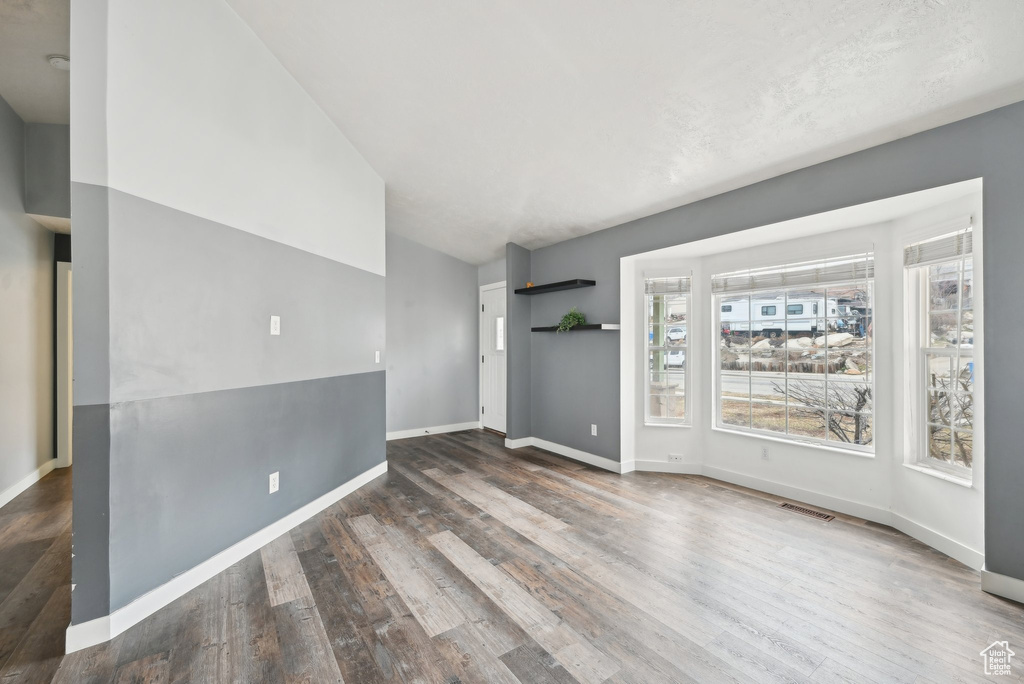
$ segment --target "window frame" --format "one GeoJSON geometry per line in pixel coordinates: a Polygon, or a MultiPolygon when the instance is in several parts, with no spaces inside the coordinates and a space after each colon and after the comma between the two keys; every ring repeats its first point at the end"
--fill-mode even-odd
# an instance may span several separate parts
{"type": "MultiPolygon", "coordinates": [[[[972,426],[972,467],[955,463],[952,458],[953,436],[958,430],[952,425],[939,425],[930,421],[929,409],[931,389],[928,380],[930,373],[929,358],[937,356],[949,358],[951,381],[953,377],[953,363],[959,368],[961,359],[967,358],[974,362],[974,342],[970,348],[965,350],[962,345],[964,264],[969,258],[974,273],[974,253],[953,260],[933,262],[911,267],[911,277],[915,277],[918,290],[917,305],[917,328],[913,348],[917,356],[916,365],[917,377],[913,379],[920,418],[909,425],[916,448],[910,465],[923,470],[938,473],[966,483],[973,483],[974,447],[978,429],[972,426]],[[932,312],[930,270],[932,266],[951,265],[958,264],[957,306],[956,310],[958,343],[955,347],[933,347],[927,346],[931,340],[930,316],[932,312]],[[950,429],[951,457],[949,462],[939,460],[931,456],[930,433],[933,427],[950,429]]],[[[977,397],[977,382],[975,378],[971,393],[975,422],[978,418],[977,397]]],[[[976,372],[972,364],[972,374],[976,372]]]]}
{"type": "Polygon", "coordinates": [[[646,294],[645,289],[648,281],[670,279],[687,279],[692,284],[692,276],[688,273],[684,276],[644,276],[643,280],[644,286],[641,290],[643,317],[642,333],[644,337],[642,361],[644,365],[643,420],[645,426],[666,427],[692,427],[691,378],[689,363],[691,359],[692,317],[692,289],[685,293],[667,294],[646,294]],[[662,417],[651,416],[651,383],[653,370],[652,363],[652,354],[658,350],[666,353],[683,351],[685,364],[680,371],[670,371],[666,370],[661,372],[681,372],[683,377],[684,414],[682,418],[662,417]],[[670,327],[684,327],[686,331],[683,345],[670,347],[664,344],[658,345],[652,344],[650,314],[653,297],[682,297],[685,301],[686,318],[683,325],[663,323],[666,338],[670,327]]]}
{"type": "MultiPolygon", "coordinates": [[[[790,407],[788,396],[789,379],[788,362],[785,377],[787,396],[783,404],[786,408],[786,433],[728,424],[723,421],[722,414],[723,408],[721,354],[721,304],[727,297],[744,296],[749,297],[748,336],[754,321],[754,297],[766,290],[757,289],[744,292],[732,292],[725,294],[711,293],[711,307],[714,319],[711,333],[713,337],[713,405],[714,429],[732,433],[753,436],[872,458],[876,456],[876,400],[875,363],[875,334],[871,335],[865,350],[870,359],[870,370],[867,384],[871,389],[871,426],[872,438],[869,444],[859,444],[830,440],[826,437],[822,439],[789,433],[790,407]]],[[[837,282],[819,285],[824,294],[825,313],[809,316],[824,320],[828,334],[828,321],[839,316],[829,316],[829,289],[842,289],[867,283],[870,290],[870,322],[875,322],[876,294],[874,290],[874,276],[863,280],[837,282]]],[[[808,288],[804,286],[772,288],[772,292],[782,292],[786,308],[791,292],[808,288]]],[[[752,412],[756,402],[748,396],[747,402],[752,412]]],[[[829,350],[827,346],[823,348],[827,360],[829,350]]],[[[787,330],[791,315],[786,315],[787,330]]],[[[828,384],[826,375],[825,386],[826,398],[828,384]]],[[[826,400],[825,412],[829,411],[826,400]]]]}

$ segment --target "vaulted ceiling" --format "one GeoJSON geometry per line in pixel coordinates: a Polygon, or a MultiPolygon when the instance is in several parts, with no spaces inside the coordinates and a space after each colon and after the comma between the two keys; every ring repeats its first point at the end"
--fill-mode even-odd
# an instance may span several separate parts
{"type": "Polygon", "coordinates": [[[651,0],[640,2],[565,0],[422,1],[228,0],[387,182],[387,229],[476,263],[498,257],[508,239],[533,249],[1024,99],[1024,2],[1013,0],[651,0]]]}

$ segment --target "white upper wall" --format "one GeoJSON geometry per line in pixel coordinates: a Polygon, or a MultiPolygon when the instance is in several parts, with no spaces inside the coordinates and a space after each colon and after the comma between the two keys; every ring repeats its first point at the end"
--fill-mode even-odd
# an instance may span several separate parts
{"type": "MultiPolygon", "coordinates": [[[[106,13],[109,27],[106,60],[106,98],[92,111],[84,106],[81,117],[106,116],[106,150],[95,140],[73,140],[73,181],[109,187],[381,275],[385,272],[384,183],[354,147],[239,17],[222,0],[105,0],[88,0],[75,11],[106,13]]],[[[83,58],[93,60],[105,58],[93,48],[83,58]]]]}

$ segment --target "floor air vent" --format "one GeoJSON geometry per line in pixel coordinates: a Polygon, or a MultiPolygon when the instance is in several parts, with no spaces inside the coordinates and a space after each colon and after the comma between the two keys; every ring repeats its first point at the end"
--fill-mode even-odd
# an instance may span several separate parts
{"type": "Polygon", "coordinates": [[[833,520],[835,516],[811,509],[788,503],[783,503],[778,507],[827,522],[833,520]]]}

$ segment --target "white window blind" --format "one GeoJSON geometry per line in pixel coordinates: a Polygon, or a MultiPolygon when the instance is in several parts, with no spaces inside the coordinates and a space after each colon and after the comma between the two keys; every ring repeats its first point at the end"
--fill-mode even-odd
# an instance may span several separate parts
{"type": "Polygon", "coordinates": [[[741,271],[716,275],[712,277],[712,292],[716,294],[743,293],[755,291],[845,283],[874,278],[874,252],[862,254],[793,264],[741,271]]]}
{"type": "Polygon", "coordinates": [[[933,239],[907,246],[904,251],[904,266],[910,268],[944,262],[955,261],[972,254],[973,246],[973,231],[968,221],[966,227],[954,233],[947,234],[933,239]]]}
{"type": "Polygon", "coordinates": [[[691,290],[690,277],[674,277],[672,278],[653,278],[645,280],[645,295],[668,294],[689,294],[691,290]]]}

